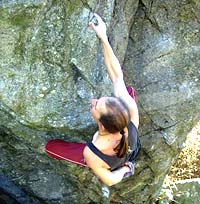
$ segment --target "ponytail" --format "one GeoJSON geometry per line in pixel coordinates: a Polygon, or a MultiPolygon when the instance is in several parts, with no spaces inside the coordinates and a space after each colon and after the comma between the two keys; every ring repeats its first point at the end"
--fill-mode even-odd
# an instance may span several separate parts
{"type": "Polygon", "coordinates": [[[122,136],[122,137],[119,144],[114,148],[115,153],[116,151],[117,157],[121,158],[125,156],[128,150],[128,141],[125,135],[125,133],[123,129],[120,133],[122,136]]]}
{"type": "Polygon", "coordinates": [[[128,125],[130,121],[130,114],[129,109],[126,103],[120,98],[117,98],[111,97],[107,99],[105,103],[106,105],[107,112],[102,114],[101,115],[99,119],[99,120],[107,131],[110,133],[114,133],[121,132],[119,133],[123,136],[122,137],[119,144],[114,148],[114,152],[115,151],[117,156],[120,158],[124,157],[128,151],[128,142],[127,138],[123,129],[128,126],[128,125]]]}

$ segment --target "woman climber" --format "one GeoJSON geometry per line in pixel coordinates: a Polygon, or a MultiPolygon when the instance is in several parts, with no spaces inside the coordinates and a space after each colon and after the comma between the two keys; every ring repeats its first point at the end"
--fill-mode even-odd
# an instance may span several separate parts
{"type": "Polygon", "coordinates": [[[94,119],[97,124],[99,129],[94,135],[92,141],[88,143],[83,152],[86,163],[100,179],[105,184],[109,186],[113,185],[121,181],[124,177],[128,177],[134,173],[134,163],[141,147],[138,135],[139,115],[137,105],[134,99],[129,95],[123,79],[123,73],[120,65],[109,43],[106,31],[106,26],[100,16],[94,13],[95,22],[89,21],[89,27],[95,31],[102,44],[104,57],[106,66],[114,88],[114,93],[115,97],[102,97],[98,99],[93,99],[92,102],[91,112],[94,119]]]}

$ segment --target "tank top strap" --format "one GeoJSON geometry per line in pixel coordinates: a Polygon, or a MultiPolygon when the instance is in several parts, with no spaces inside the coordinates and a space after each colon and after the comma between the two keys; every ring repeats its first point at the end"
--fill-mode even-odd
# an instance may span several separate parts
{"type": "Polygon", "coordinates": [[[120,167],[125,163],[127,159],[126,157],[122,158],[118,158],[116,155],[110,156],[112,155],[107,155],[102,152],[91,142],[90,141],[87,145],[93,153],[97,155],[100,158],[106,163],[110,166],[111,171],[112,171],[120,167]]]}
{"type": "Polygon", "coordinates": [[[104,154],[91,142],[90,141],[87,145],[93,153],[94,153],[98,156],[105,161],[104,158],[104,154]]]}

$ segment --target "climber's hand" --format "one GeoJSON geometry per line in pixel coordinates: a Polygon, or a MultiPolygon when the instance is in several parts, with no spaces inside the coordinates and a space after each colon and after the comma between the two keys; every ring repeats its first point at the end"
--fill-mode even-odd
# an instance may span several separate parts
{"type": "Polygon", "coordinates": [[[94,15],[91,20],[90,20],[88,24],[90,28],[92,28],[96,33],[100,40],[105,41],[103,40],[107,40],[106,28],[106,24],[104,23],[102,19],[98,14],[94,13],[94,15]]]}
{"type": "Polygon", "coordinates": [[[131,162],[126,162],[124,166],[127,166],[129,169],[129,171],[124,174],[124,178],[126,178],[134,174],[134,164],[131,162]]]}

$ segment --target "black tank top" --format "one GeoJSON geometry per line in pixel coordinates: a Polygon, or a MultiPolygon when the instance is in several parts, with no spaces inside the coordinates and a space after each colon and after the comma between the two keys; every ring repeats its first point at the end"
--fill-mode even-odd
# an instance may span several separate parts
{"type": "Polygon", "coordinates": [[[127,161],[135,162],[141,148],[141,145],[140,140],[138,134],[138,130],[135,125],[131,122],[130,122],[128,126],[128,140],[129,148],[128,152],[126,156],[122,158],[117,157],[117,155],[107,155],[103,153],[91,142],[87,144],[87,145],[93,153],[94,153],[98,156],[110,166],[110,170],[112,171],[123,166],[127,161]]]}

